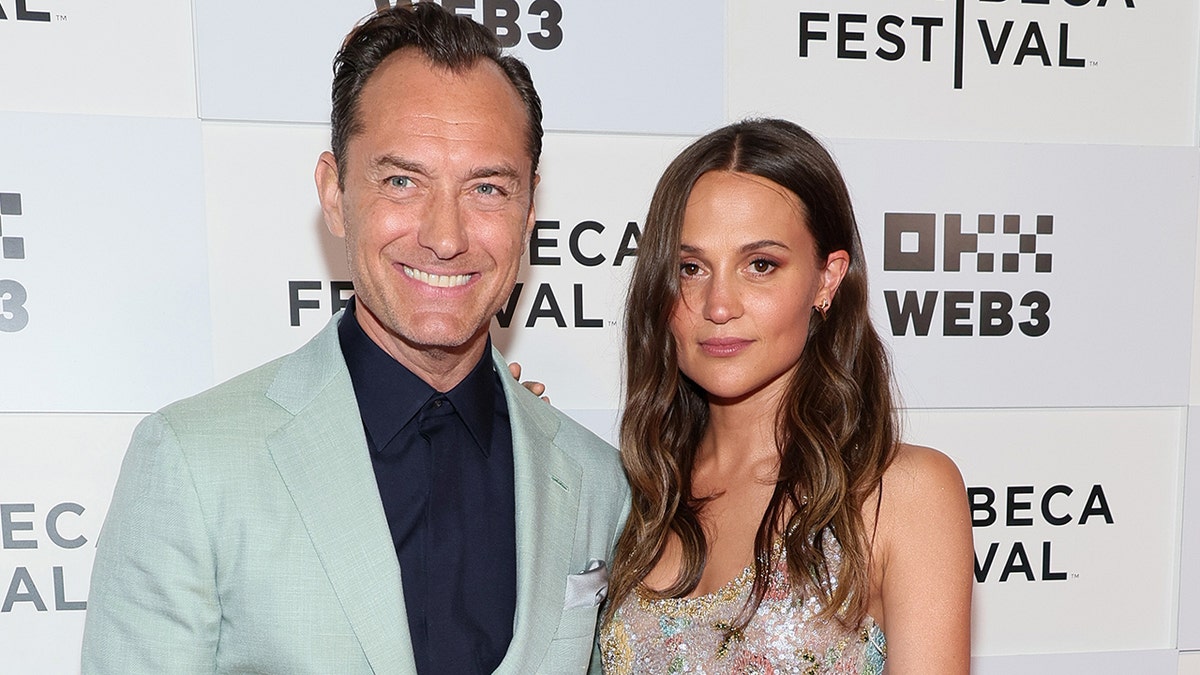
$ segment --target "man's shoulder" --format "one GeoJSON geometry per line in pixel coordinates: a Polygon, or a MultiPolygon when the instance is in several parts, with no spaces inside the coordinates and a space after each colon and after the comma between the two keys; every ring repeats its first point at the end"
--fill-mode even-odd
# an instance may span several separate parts
{"type": "MultiPolygon", "coordinates": [[[[570,416],[540,399],[515,382],[504,379],[504,385],[508,395],[510,416],[516,415],[522,417],[535,428],[552,438],[555,446],[579,465],[584,472],[590,474],[610,474],[615,477],[622,473],[617,450],[609,443],[570,416]]],[[[507,362],[498,351],[493,351],[493,358],[498,372],[502,378],[508,378],[506,367],[507,362]]]]}
{"type": "Polygon", "coordinates": [[[588,457],[596,459],[606,464],[619,463],[618,453],[615,447],[578,421],[566,413],[546,403],[547,407],[558,423],[557,441],[564,445],[569,453],[573,448],[588,457]]]}
{"type": "Polygon", "coordinates": [[[266,401],[266,393],[274,381],[283,362],[287,357],[278,358],[242,373],[199,393],[174,402],[161,409],[158,413],[169,419],[176,419],[194,416],[209,417],[226,413],[236,413],[243,412],[260,401],[266,401]]]}
{"type": "Polygon", "coordinates": [[[144,432],[152,439],[164,434],[174,438],[187,455],[201,448],[204,455],[209,455],[214,447],[231,450],[255,439],[262,440],[290,418],[282,408],[267,395],[283,361],[282,357],[241,374],[200,393],[169,404],[143,422],[144,432]]]}
{"type": "Polygon", "coordinates": [[[210,428],[224,423],[255,422],[262,424],[279,415],[288,415],[317,393],[333,379],[336,373],[346,371],[337,346],[336,332],[326,328],[298,349],[233,377],[204,391],[165,406],[158,413],[174,426],[200,424],[210,428]]]}
{"type": "Polygon", "coordinates": [[[544,414],[553,419],[556,426],[553,443],[565,454],[578,464],[585,475],[594,478],[598,478],[624,484],[624,479],[618,451],[615,447],[568,414],[540,400],[536,402],[544,414]]]}

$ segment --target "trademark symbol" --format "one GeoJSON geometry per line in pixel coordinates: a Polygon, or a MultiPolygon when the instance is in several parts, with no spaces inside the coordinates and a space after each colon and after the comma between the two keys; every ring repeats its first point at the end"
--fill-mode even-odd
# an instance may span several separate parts
{"type": "Polygon", "coordinates": [[[614,320],[607,320],[607,325],[613,327],[617,326],[617,322],[614,320]]]}
{"type": "Polygon", "coordinates": [[[1080,574],[1078,573],[1070,573],[1070,578],[1073,579],[1078,579],[1080,578],[1080,574]]]}
{"type": "Polygon", "coordinates": [[[1089,59],[1087,63],[1089,67],[1095,67],[1099,65],[1099,61],[1091,60],[1089,59]]]}
{"type": "Polygon", "coordinates": [[[55,14],[53,19],[57,22],[66,22],[68,19],[67,15],[63,14],[55,14]]]}

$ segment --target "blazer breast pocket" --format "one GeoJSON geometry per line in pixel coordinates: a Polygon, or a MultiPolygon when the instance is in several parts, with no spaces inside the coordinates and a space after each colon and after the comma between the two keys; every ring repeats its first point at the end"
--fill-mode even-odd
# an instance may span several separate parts
{"type": "Polygon", "coordinates": [[[595,634],[596,624],[598,616],[598,607],[582,607],[564,610],[557,630],[554,636],[554,640],[558,640],[581,637],[591,638],[595,634]]]}
{"type": "Polygon", "coordinates": [[[580,675],[589,671],[589,666],[593,652],[594,640],[595,612],[582,608],[565,611],[559,630],[550,644],[545,657],[537,670],[538,675],[580,675]],[[570,637],[565,633],[572,630],[584,632],[570,637]]]}
{"type": "Polygon", "coordinates": [[[585,607],[596,607],[602,604],[607,595],[609,576],[605,561],[597,559],[593,559],[588,562],[584,572],[567,576],[564,603],[564,610],[585,607]]]}

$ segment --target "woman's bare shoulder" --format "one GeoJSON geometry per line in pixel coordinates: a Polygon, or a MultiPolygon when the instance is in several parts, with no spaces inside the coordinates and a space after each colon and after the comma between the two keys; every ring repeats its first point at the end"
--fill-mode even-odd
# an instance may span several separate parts
{"type": "Polygon", "coordinates": [[[961,473],[949,456],[931,448],[902,444],[883,478],[882,491],[877,502],[879,520],[873,544],[873,591],[870,610],[888,633],[888,671],[896,673],[965,673],[969,671],[970,616],[973,552],[969,506],[961,473]]]}
{"type": "Polygon", "coordinates": [[[900,443],[893,461],[883,475],[885,500],[889,492],[893,493],[892,497],[906,501],[914,499],[936,497],[940,494],[951,493],[956,498],[965,496],[965,487],[960,471],[952,459],[938,450],[929,447],[900,443]]]}
{"type": "Polygon", "coordinates": [[[900,554],[910,555],[924,543],[944,552],[948,549],[970,550],[970,516],[965,486],[961,473],[952,459],[940,451],[924,446],[901,444],[892,463],[885,471],[882,482],[882,493],[868,505],[878,507],[876,550],[885,564],[900,554]]]}

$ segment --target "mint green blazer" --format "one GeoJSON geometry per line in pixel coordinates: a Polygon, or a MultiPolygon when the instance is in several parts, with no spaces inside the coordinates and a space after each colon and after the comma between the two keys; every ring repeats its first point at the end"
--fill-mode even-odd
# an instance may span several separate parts
{"type": "MultiPolygon", "coordinates": [[[[82,665],[83,673],[415,673],[399,568],[374,477],[357,404],[338,342],[335,319],[301,349],[146,418],[134,433],[97,546],[84,633],[82,665]]],[[[628,490],[613,448],[512,381],[501,356],[492,354],[505,389],[512,428],[516,498],[517,602],[511,646],[497,673],[578,673],[598,668],[592,657],[599,599],[581,607],[566,583],[601,562],[611,568],[611,553],[628,507],[628,490]]]]}

